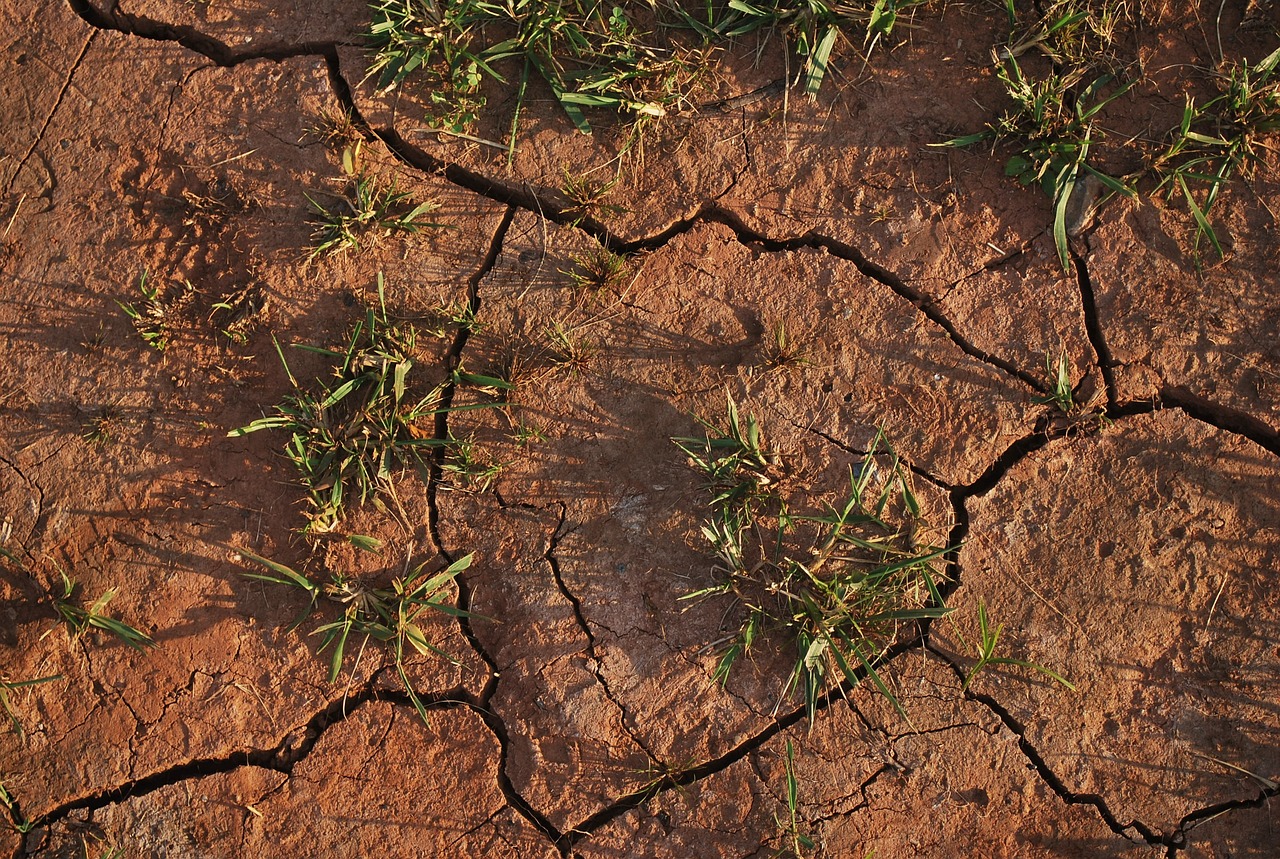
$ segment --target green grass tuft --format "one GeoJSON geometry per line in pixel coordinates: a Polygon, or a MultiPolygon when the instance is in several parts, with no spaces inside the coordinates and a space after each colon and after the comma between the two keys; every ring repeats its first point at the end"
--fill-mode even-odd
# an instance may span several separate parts
{"type": "Polygon", "coordinates": [[[936,584],[944,577],[933,565],[950,549],[913,545],[921,510],[905,468],[881,431],[856,470],[851,470],[849,493],[844,502],[810,514],[795,514],[773,487],[778,457],[766,448],[760,425],[752,415],[743,416],[730,396],[724,424],[698,419],[709,432],[703,437],[673,439],[695,469],[707,478],[710,514],[701,531],[714,557],[715,584],[686,595],[685,600],[728,595],[738,604],[743,620],[717,665],[714,677],[724,682],[735,664],[764,637],[790,640],[797,657],[781,698],[799,693],[811,721],[822,698],[834,688],[856,686],[866,677],[905,715],[900,704],[874,665],[887,648],[898,640],[904,627],[948,614],[936,584]]]}

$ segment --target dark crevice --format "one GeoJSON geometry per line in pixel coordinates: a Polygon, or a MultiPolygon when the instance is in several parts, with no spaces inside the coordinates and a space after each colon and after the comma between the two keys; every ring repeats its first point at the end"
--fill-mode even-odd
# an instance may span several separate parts
{"type": "Polygon", "coordinates": [[[566,529],[567,511],[563,502],[559,502],[560,512],[559,520],[550,540],[548,548],[544,557],[551,570],[555,584],[560,593],[570,604],[577,624],[586,638],[586,652],[591,672],[606,697],[617,709],[621,726],[633,743],[644,752],[650,761],[661,766],[662,762],[630,723],[627,708],[616,696],[605,674],[596,649],[596,639],[583,611],[581,601],[566,584],[556,553],[561,539],[574,529],[566,529]]]}
{"type": "Polygon", "coordinates": [[[29,854],[27,847],[27,841],[30,831],[23,833],[23,828],[27,826],[26,815],[22,812],[20,799],[8,793],[8,799],[3,803],[6,809],[6,814],[10,827],[22,834],[12,855],[12,859],[21,859],[29,854]]]}
{"type": "MultiPolygon", "coordinates": [[[[496,264],[515,214],[514,207],[508,207],[493,235],[486,256],[467,281],[467,301],[468,313],[473,320],[480,309],[479,284],[496,264]]],[[[439,531],[438,489],[442,478],[441,466],[445,452],[444,447],[439,447],[432,462],[428,485],[428,526],[431,538],[438,551],[449,558],[439,531]]],[[[439,408],[435,416],[434,439],[442,441],[450,437],[448,422],[449,413],[456,391],[456,382],[446,381],[442,389],[439,408]]],[[[472,332],[470,325],[461,325],[443,360],[446,377],[460,366],[463,352],[472,332]]]]}
{"type": "Polygon", "coordinates": [[[1242,436],[1280,457],[1280,433],[1251,415],[1199,397],[1185,388],[1165,386],[1159,394],[1149,399],[1110,405],[1103,413],[1080,416],[1077,420],[1055,421],[1053,415],[1038,421],[1032,433],[1016,441],[970,484],[952,488],[953,502],[959,507],[970,498],[988,493],[1019,462],[1057,439],[1099,432],[1108,425],[1132,417],[1150,414],[1169,408],[1177,409],[1192,418],[1229,433],[1242,436]]]}
{"type": "Polygon", "coordinates": [[[854,247],[837,239],[811,231],[788,239],[771,238],[747,226],[735,213],[715,205],[704,205],[692,218],[680,221],[652,238],[624,243],[611,248],[617,253],[626,254],[655,249],[669,242],[676,236],[692,229],[700,223],[716,223],[733,231],[739,242],[771,253],[820,248],[835,257],[851,263],[865,276],[889,289],[909,303],[934,324],[941,328],[961,351],[1019,380],[1034,390],[1042,393],[1046,391],[1044,382],[1006,360],[979,348],[962,335],[955,324],[941,312],[932,298],[908,285],[894,273],[870,260],[854,247]]]}
{"type": "MultiPolygon", "coordinates": [[[[952,491],[950,498],[952,507],[953,523],[948,540],[950,551],[945,557],[948,565],[945,580],[937,585],[944,602],[961,586],[963,574],[960,558],[960,551],[970,531],[971,522],[965,496],[959,491],[952,491]]],[[[926,625],[926,643],[928,638],[926,625]]]]}
{"type": "Polygon", "coordinates": [[[1085,259],[1073,249],[1071,255],[1080,292],[1086,332],[1088,338],[1097,358],[1099,370],[1102,376],[1109,410],[1116,408],[1119,402],[1114,370],[1116,363],[1106,341],[1098,309],[1092,280],[1085,259]]]}
{"type": "Polygon", "coordinates": [[[749,227],[733,212],[713,204],[704,204],[692,217],[678,221],[653,237],[627,242],[610,244],[607,238],[601,240],[615,252],[626,255],[655,250],[703,223],[719,224],[731,230],[739,242],[772,253],[809,249],[822,249],[835,257],[851,263],[865,276],[886,287],[913,306],[930,321],[942,329],[961,351],[1016,378],[1037,392],[1047,392],[1044,381],[1001,358],[977,347],[961,334],[955,324],[939,310],[934,299],[908,285],[894,273],[872,261],[851,245],[834,238],[810,231],[788,239],[771,238],[749,227]]]}
{"type": "MultiPolygon", "coordinates": [[[[721,756],[693,767],[673,772],[637,790],[623,796],[592,814],[578,824],[569,828],[557,841],[558,849],[567,856],[575,844],[589,837],[596,831],[661,794],[673,789],[679,789],[717,774],[742,761],[780,733],[804,721],[807,716],[807,707],[802,705],[783,715],[774,716],[768,725],[721,756]]],[[[856,685],[845,681],[833,686],[816,701],[815,714],[821,714],[836,703],[847,703],[849,694],[856,685]]],[[[882,668],[904,653],[922,646],[922,639],[914,637],[890,647],[875,664],[882,668]]],[[[865,668],[856,668],[854,673],[859,684],[869,676],[865,668]]]]}
{"type": "MultiPolygon", "coordinates": [[[[558,842],[562,835],[549,818],[540,812],[527,800],[516,789],[508,773],[511,741],[506,724],[490,705],[496,693],[500,679],[496,661],[476,636],[467,617],[459,617],[459,624],[470,645],[489,669],[489,677],[477,701],[472,704],[468,698],[464,701],[481,719],[499,744],[499,754],[496,769],[497,784],[506,802],[553,843],[558,842]]],[[[471,604],[471,588],[460,576],[456,581],[459,591],[458,606],[467,611],[471,604]]]]}
{"type": "Polygon", "coordinates": [[[1194,419],[1224,432],[1245,438],[1280,458],[1280,432],[1253,415],[1210,400],[1194,393],[1185,387],[1164,385],[1158,394],[1148,399],[1131,401],[1108,408],[1105,413],[1105,418],[1112,422],[1135,416],[1150,414],[1167,409],[1175,409],[1194,419]]]}
{"type": "Polygon", "coordinates": [[[1061,436],[1043,432],[1034,432],[1016,440],[980,475],[968,485],[959,487],[953,490],[953,500],[960,504],[970,498],[986,494],[998,484],[1011,469],[1031,454],[1045,447],[1052,441],[1061,436]]]}
{"type": "MultiPolygon", "coordinates": [[[[474,320],[481,309],[482,301],[479,292],[480,283],[494,268],[501,254],[506,236],[513,222],[516,212],[515,206],[508,206],[491,240],[490,245],[480,266],[468,280],[468,313],[474,320]]],[[[464,325],[459,327],[446,358],[449,370],[455,369],[460,365],[462,353],[466,346],[472,333],[472,326],[464,325]]]]}
{"type": "MultiPolygon", "coordinates": [[[[506,724],[489,704],[497,688],[498,673],[494,672],[492,683],[487,686],[479,703],[472,707],[499,744],[499,757],[496,768],[496,777],[499,789],[507,803],[554,844],[558,844],[564,836],[551,820],[537,809],[518,792],[508,774],[511,740],[506,724]]],[[[491,663],[493,658],[481,648],[481,657],[491,663]]]]}
{"type": "Polygon", "coordinates": [[[1213,804],[1192,812],[1183,817],[1174,833],[1168,840],[1171,845],[1169,856],[1174,856],[1177,851],[1187,847],[1188,835],[1199,826],[1231,812],[1261,808],[1271,800],[1280,797],[1280,787],[1274,786],[1264,787],[1257,796],[1249,799],[1231,800],[1213,804]]]}
{"type": "MultiPolygon", "coordinates": [[[[221,757],[198,758],[87,796],[66,802],[31,822],[34,828],[44,828],[56,824],[73,812],[84,810],[93,811],[130,799],[138,798],[185,781],[233,771],[243,767],[255,767],[289,775],[297,764],[309,755],[329,728],[344,721],[366,704],[377,700],[410,706],[407,694],[374,689],[372,679],[360,692],[344,695],[329,703],[302,726],[293,730],[274,748],[241,750],[221,757]]],[[[436,710],[471,704],[469,694],[460,687],[438,693],[418,695],[428,710],[436,710]]],[[[33,833],[28,833],[18,855],[26,854],[26,839],[33,833]]]]}
{"type": "Polygon", "coordinates": [[[960,551],[968,537],[972,525],[967,505],[968,499],[983,495],[992,490],[1012,468],[1029,456],[1046,446],[1057,437],[1046,432],[1034,432],[1015,441],[977,478],[969,484],[952,488],[949,493],[953,516],[953,523],[948,541],[951,552],[946,556],[949,565],[945,582],[939,583],[939,590],[945,601],[961,586],[963,573],[960,561],[960,551]]]}
{"type": "MultiPolygon", "coordinates": [[[[477,701],[471,706],[498,742],[499,754],[496,771],[498,787],[509,805],[554,843],[563,836],[550,819],[536,809],[516,789],[509,776],[510,737],[506,725],[490,705],[501,679],[497,661],[476,635],[467,612],[472,604],[472,590],[464,575],[454,579],[458,590],[457,606],[465,613],[456,617],[460,632],[487,667],[489,675],[477,701]]],[[[494,233],[484,260],[468,280],[468,308],[473,317],[482,308],[478,285],[496,264],[516,211],[515,207],[509,206],[494,233]]],[[[428,528],[435,547],[447,560],[454,561],[454,554],[446,547],[439,530],[438,492],[442,474],[441,465],[444,452],[441,448],[432,462],[428,485],[428,528]]],[[[440,440],[449,438],[448,414],[457,386],[449,382],[442,392],[440,411],[436,416],[435,437],[440,440]]],[[[451,371],[457,368],[471,333],[470,327],[464,325],[459,329],[445,357],[445,368],[451,371]]],[[[337,81],[342,81],[335,62],[331,64],[331,76],[337,81]]],[[[342,99],[342,90],[335,87],[338,97],[342,99]]],[[[353,119],[360,121],[354,113],[353,119]]]]}
{"type": "Polygon", "coordinates": [[[1032,432],[1014,442],[974,480],[967,485],[950,487],[950,498],[953,510],[954,522],[948,544],[953,550],[948,580],[939,588],[944,597],[953,593],[960,587],[961,573],[958,552],[968,536],[971,524],[967,506],[969,499],[985,495],[994,489],[1012,469],[1028,457],[1043,449],[1055,441],[1076,435],[1098,433],[1109,424],[1133,416],[1150,413],[1162,407],[1159,401],[1151,400],[1108,407],[1105,412],[1088,414],[1072,419],[1055,412],[1046,415],[1037,420],[1032,432]]]}
{"type": "Polygon", "coordinates": [[[350,84],[342,73],[340,58],[336,50],[325,51],[325,55],[329,83],[335,98],[360,133],[368,138],[372,136],[368,125],[363,119],[355,105],[354,97],[350,84]]]}
{"type": "Polygon", "coordinates": [[[14,184],[18,179],[27,163],[42,141],[49,127],[61,106],[68,90],[88,51],[97,35],[97,31],[90,32],[66,76],[53,104],[31,144],[18,163],[6,187],[6,195],[11,193],[14,184]]]}
{"type": "Polygon", "coordinates": [[[336,55],[336,47],[332,42],[300,43],[259,47],[251,51],[235,51],[224,43],[188,25],[169,24],[113,8],[109,11],[100,10],[87,0],[66,0],[71,10],[90,26],[98,30],[111,31],[152,41],[174,43],[206,58],[218,66],[228,68],[253,60],[268,60],[279,61],[304,56],[321,56],[336,55]]]}
{"type": "Polygon", "coordinates": [[[1227,432],[1243,436],[1276,456],[1280,456],[1280,433],[1261,420],[1247,413],[1211,401],[1192,392],[1185,387],[1165,385],[1160,391],[1159,402],[1168,407],[1175,407],[1191,417],[1227,432]]]}
{"type": "MultiPolygon", "coordinates": [[[[1170,836],[1160,836],[1139,820],[1121,823],[1100,795],[1077,793],[1069,789],[1052,770],[1038,751],[1026,738],[1026,727],[1002,705],[992,697],[969,689],[964,694],[967,699],[980,703],[990,710],[1017,739],[1020,750],[1045,784],[1065,803],[1071,805],[1087,805],[1094,809],[1113,832],[1129,841],[1140,840],[1151,846],[1175,847],[1182,837],[1180,832],[1170,836]]],[[[930,646],[929,651],[951,668],[959,680],[964,680],[964,670],[948,655],[930,646]]]]}

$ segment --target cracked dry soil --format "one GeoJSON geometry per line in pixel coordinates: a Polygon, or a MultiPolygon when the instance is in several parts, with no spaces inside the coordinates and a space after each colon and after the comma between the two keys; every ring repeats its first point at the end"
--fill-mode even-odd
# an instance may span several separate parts
{"type": "MultiPolygon", "coordinates": [[[[0,734],[3,856],[202,856],[771,857],[783,846],[786,742],[795,744],[800,824],[825,856],[1123,856],[1269,857],[1280,855],[1280,597],[1280,325],[1275,156],[1250,184],[1231,186],[1216,208],[1230,258],[1197,272],[1184,213],[1151,198],[1111,203],[1073,243],[1073,270],[1058,265],[1044,197],[1013,185],[990,154],[925,147],[987,121],[997,94],[985,56],[1002,33],[988,2],[937,4],[867,69],[851,60],[814,103],[780,94],[781,52],[721,58],[705,109],[669,118],[628,156],[607,205],[579,211],[556,190],[565,171],[584,173],[621,154],[626,133],[601,127],[587,139],[536,92],[513,164],[487,146],[421,133],[422,93],[377,94],[364,79],[365,4],[347,1],[3,0],[0,4],[0,224],[0,508],[8,546],[22,561],[0,571],[0,679],[64,678],[10,693],[23,730],[0,734]],[[330,686],[315,638],[287,630],[300,598],[243,578],[237,548],[313,568],[354,562],[342,543],[301,541],[305,495],[270,433],[228,439],[288,392],[273,342],[336,345],[375,296],[378,271],[395,315],[425,321],[439,306],[470,306],[478,325],[420,347],[423,365],[516,373],[510,408],[441,415],[436,436],[470,437],[504,467],[487,493],[403,475],[397,515],[357,508],[343,530],[383,538],[385,569],[476,553],[455,594],[472,619],[438,616],[427,632],[456,662],[409,659],[406,673],[431,716],[419,721],[384,651],[370,647],[330,686]],[[911,716],[908,724],[869,683],[824,701],[812,726],[796,700],[779,700],[791,654],[765,644],[721,686],[711,679],[733,607],[680,600],[712,577],[698,534],[704,492],[670,442],[722,407],[725,388],[762,421],[789,490],[831,503],[880,425],[906,459],[946,560],[951,615],[887,652],[880,669],[911,716]],[[438,200],[437,228],[307,263],[311,225],[305,195],[341,189],[341,154],[313,131],[321,115],[355,115],[367,165],[418,200],[438,200]],[[89,596],[119,586],[112,611],[155,635],[159,648],[139,654],[108,638],[67,643],[48,598],[59,568],[74,572],[89,596]],[[147,348],[116,303],[135,301],[142,270],[164,287],[192,283],[163,353],[147,348]],[[1075,693],[1019,669],[986,671],[965,691],[979,603],[1005,625],[1004,651],[1067,674],[1075,693]],[[1066,426],[1045,404],[1044,352],[1060,350],[1104,419],[1066,426]],[[614,295],[584,299],[564,272],[602,246],[628,258],[628,283],[614,295]],[[804,347],[806,362],[770,369],[767,342],[779,323],[804,347]],[[583,355],[555,366],[539,346],[555,324],[579,337],[583,355]],[[226,337],[222,304],[244,311],[243,343],[226,337]],[[542,436],[518,445],[515,421],[542,436]]],[[[1210,65],[1207,2],[1141,32],[1147,63],[1210,65]]],[[[497,93],[481,137],[500,139],[511,93],[497,93]]],[[[1253,58],[1275,46],[1228,29],[1229,50],[1253,58]]],[[[1182,93],[1146,93],[1144,104],[1176,112],[1182,93]]],[[[309,379],[323,370],[300,352],[293,372],[309,379]]]]}

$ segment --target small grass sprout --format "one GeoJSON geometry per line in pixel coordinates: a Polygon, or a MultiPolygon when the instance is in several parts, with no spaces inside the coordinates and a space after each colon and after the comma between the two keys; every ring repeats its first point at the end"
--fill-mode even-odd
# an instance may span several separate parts
{"type": "Polygon", "coordinates": [[[549,439],[545,429],[533,423],[521,419],[517,419],[512,430],[509,434],[510,441],[518,447],[524,448],[535,443],[544,443],[549,439]]]}
{"type": "Polygon", "coordinates": [[[1051,391],[1046,395],[1034,398],[1033,402],[1040,404],[1052,404],[1064,415],[1070,415],[1076,408],[1070,373],[1070,363],[1064,351],[1060,352],[1056,361],[1047,349],[1045,355],[1045,365],[1051,391]]]}
{"type": "Polygon", "coordinates": [[[363,138],[361,131],[352,113],[345,108],[326,107],[320,111],[311,130],[312,134],[334,150],[354,150],[359,146],[363,138]]]}
{"type": "Polygon", "coordinates": [[[373,177],[364,174],[354,176],[345,194],[336,196],[336,203],[332,207],[324,205],[309,195],[303,194],[311,205],[317,224],[308,260],[359,250],[366,244],[397,232],[416,233],[425,228],[438,228],[445,225],[420,221],[422,216],[439,208],[438,202],[429,201],[411,205],[411,194],[397,191],[395,185],[385,186],[373,177]]]}
{"type": "Polygon", "coordinates": [[[779,321],[771,330],[769,338],[764,344],[762,349],[765,367],[769,369],[777,369],[788,366],[806,366],[811,363],[807,352],[794,338],[788,331],[783,321],[779,321]]]}
{"type": "Polygon", "coordinates": [[[1049,668],[1029,661],[995,655],[1000,636],[1003,630],[1003,624],[990,625],[985,603],[980,603],[978,613],[980,641],[976,645],[977,660],[966,675],[962,686],[962,690],[968,690],[974,677],[989,666],[1005,665],[1024,668],[1041,673],[1070,690],[1075,692],[1076,686],[1061,675],[1049,668]]]}
{"type": "Polygon", "coordinates": [[[602,245],[582,254],[574,254],[570,256],[571,268],[565,273],[570,277],[574,285],[575,292],[592,296],[598,296],[610,290],[620,291],[627,282],[629,271],[629,265],[626,258],[614,253],[602,245]]]}
{"type": "Polygon", "coordinates": [[[1047,394],[1031,398],[1033,403],[1052,406],[1058,415],[1050,415],[1045,429],[1053,432],[1072,429],[1095,422],[1100,426],[1108,424],[1109,420],[1105,409],[1095,397],[1079,393],[1085,384],[1073,385],[1071,375],[1071,364],[1065,352],[1060,350],[1056,358],[1046,349],[1045,356],[1045,370],[1047,382],[1047,394]]]}
{"type": "Polygon", "coordinates": [[[788,739],[785,745],[784,767],[785,775],[785,795],[788,817],[785,821],[775,816],[775,821],[784,838],[784,846],[774,854],[775,859],[786,857],[790,859],[804,859],[806,851],[813,850],[816,846],[815,838],[801,831],[799,816],[799,783],[794,766],[794,751],[792,741],[788,739]]]}
{"type": "Polygon", "coordinates": [[[87,606],[79,605],[74,597],[79,585],[63,571],[59,571],[62,584],[62,595],[53,599],[54,607],[69,631],[73,642],[78,641],[90,630],[100,630],[112,634],[132,649],[143,651],[157,646],[156,642],[147,634],[133,626],[107,614],[106,607],[118,593],[118,588],[110,588],[87,606]]]}
{"type": "Polygon", "coordinates": [[[506,463],[499,462],[486,452],[471,438],[450,438],[444,449],[444,457],[440,464],[441,471],[445,480],[455,487],[480,492],[486,492],[506,466],[506,463]]]}
{"type": "Polygon", "coordinates": [[[96,445],[106,445],[116,440],[124,426],[124,418],[117,406],[108,404],[91,411],[82,425],[81,437],[90,443],[96,445]]]}
{"type": "MultiPolygon", "coordinates": [[[[342,607],[340,617],[317,626],[311,634],[322,636],[319,653],[332,649],[329,659],[328,682],[335,683],[345,666],[348,641],[355,637],[377,641],[389,647],[398,675],[411,702],[424,722],[428,720],[427,709],[409,681],[404,665],[406,653],[415,652],[459,664],[456,659],[432,644],[422,626],[431,613],[439,613],[454,617],[472,617],[452,601],[449,588],[458,575],[470,567],[473,557],[469,554],[451,563],[444,570],[429,572],[427,562],[407,569],[384,587],[369,584],[361,577],[333,571],[323,580],[314,579],[289,567],[245,550],[239,550],[240,556],[266,569],[267,573],[245,573],[246,578],[296,588],[308,594],[309,602],[288,629],[296,629],[314,612],[321,597],[342,607]]],[[[352,544],[365,551],[376,551],[378,543],[371,538],[360,537],[351,539],[352,544]]]]}
{"type": "Polygon", "coordinates": [[[171,334],[172,313],[188,303],[195,290],[190,281],[183,281],[183,288],[174,295],[162,295],[159,289],[151,284],[148,272],[144,270],[139,278],[138,288],[144,300],[138,305],[116,301],[118,305],[130,319],[145,344],[159,352],[163,352],[169,346],[171,334]]]}
{"type": "Polygon", "coordinates": [[[589,338],[578,333],[576,329],[556,320],[545,329],[545,335],[548,341],[546,356],[555,366],[565,369],[572,375],[585,371],[598,350],[594,342],[589,338]]]}
{"type": "MultiPolygon", "coordinates": [[[[620,176],[616,174],[611,178],[606,180],[596,179],[588,174],[572,174],[567,167],[562,167],[562,180],[559,186],[560,193],[573,204],[573,211],[585,212],[600,205],[619,183],[620,176]]],[[[618,207],[606,207],[612,211],[618,207]]]]}
{"type": "Polygon", "coordinates": [[[749,414],[742,418],[733,396],[726,391],[726,422],[722,425],[694,416],[707,432],[703,437],[678,437],[671,440],[687,456],[689,465],[707,478],[712,507],[738,513],[749,512],[750,503],[761,496],[765,488],[772,483],[771,473],[780,461],[778,455],[766,447],[762,430],[756,418],[749,414]]]}

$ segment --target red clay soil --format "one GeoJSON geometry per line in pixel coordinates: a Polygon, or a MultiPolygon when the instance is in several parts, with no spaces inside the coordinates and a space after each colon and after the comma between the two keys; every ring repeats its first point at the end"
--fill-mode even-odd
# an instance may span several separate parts
{"type": "MultiPolygon", "coordinates": [[[[927,146],[989,123],[1002,103],[988,54],[1006,35],[1002,3],[928,3],[865,64],[847,44],[815,103],[773,84],[786,76],[780,40],[722,55],[692,108],[653,126],[640,153],[602,116],[586,137],[534,86],[512,164],[494,146],[422,131],[426,94],[409,86],[379,94],[365,74],[363,2],[4,0],[0,12],[0,537],[0,682],[60,678],[6,692],[14,720],[0,735],[0,856],[183,856],[772,857],[1114,856],[1273,857],[1280,851],[1280,309],[1277,159],[1225,190],[1212,212],[1227,258],[1195,248],[1191,215],[1157,194],[1110,201],[1071,238],[1071,267],[1058,262],[1048,198],[1005,177],[998,154],[927,146]],[[700,433],[695,416],[723,416],[726,392],[759,421],[779,461],[773,479],[802,515],[838,502],[881,426],[907,465],[921,503],[919,544],[954,547],[938,563],[951,616],[905,630],[876,666],[907,718],[869,681],[823,698],[813,721],[786,687],[796,645],[766,634],[721,685],[714,676],[722,645],[744,618],[732,599],[682,600],[716,580],[700,530],[708,495],[670,438],[700,433]],[[457,369],[511,380],[502,407],[449,412],[425,433],[473,441],[478,461],[501,465],[490,485],[450,473],[446,456],[396,478],[394,500],[353,506],[336,534],[305,539],[306,496],[275,432],[228,438],[292,391],[276,343],[335,347],[378,300],[382,272],[386,311],[421,328],[414,359],[432,383],[457,369]],[[353,641],[335,683],[312,630],[342,611],[328,599],[296,630],[306,594],[248,578],[247,550],[319,576],[339,569],[372,581],[475,554],[449,599],[471,617],[435,613],[423,632],[455,661],[407,655],[404,676],[429,714],[420,720],[386,647],[353,641]],[[347,111],[365,168],[417,201],[437,201],[430,228],[311,260],[312,198],[329,201],[347,185],[341,146],[318,129],[347,111]],[[65,570],[84,602],[117,587],[108,613],[152,634],[159,646],[141,653],[100,632],[72,639],[53,608],[65,570]],[[980,605],[1003,626],[1000,654],[1059,671],[1076,690],[1020,666],[995,665],[972,678],[980,605]],[[151,349],[120,305],[140,305],[142,272],[160,292],[166,349],[151,349]],[[1066,355],[1079,406],[1067,416],[1046,401],[1045,353],[1066,355]],[[621,178],[603,201],[577,205],[560,189],[565,176],[614,172],[621,178]],[[576,285],[571,273],[605,249],[624,258],[624,272],[599,291],[576,285]],[[346,534],[381,538],[380,554],[355,552],[346,534]],[[793,841],[787,772],[799,790],[793,841]]],[[[1211,67],[1218,51],[1255,60],[1275,48],[1275,28],[1236,30],[1243,2],[1150,13],[1134,47],[1152,73],[1114,114],[1117,128],[1152,135],[1174,124],[1187,84],[1167,69],[1211,67]]],[[[475,137],[502,140],[514,96],[496,87],[475,137]]],[[[324,355],[284,349],[301,384],[329,373],[324,355]]],[[[492,403],[491,394],[457,384],[453,405],[492,403]]]]}

